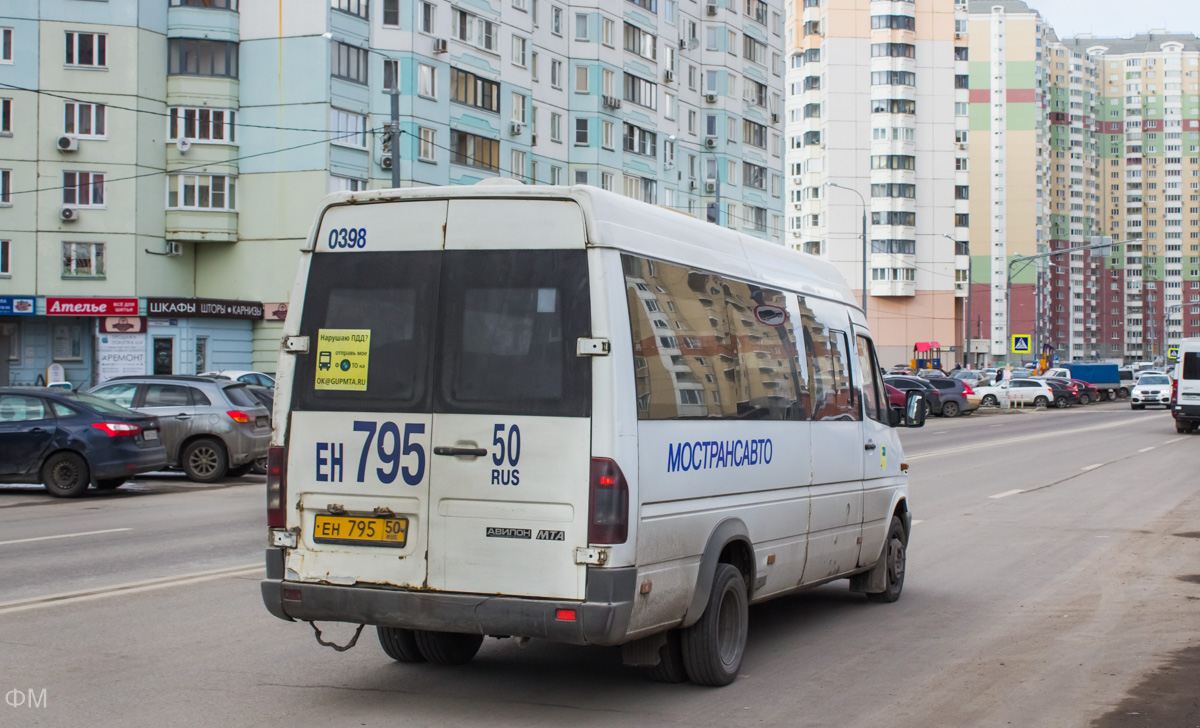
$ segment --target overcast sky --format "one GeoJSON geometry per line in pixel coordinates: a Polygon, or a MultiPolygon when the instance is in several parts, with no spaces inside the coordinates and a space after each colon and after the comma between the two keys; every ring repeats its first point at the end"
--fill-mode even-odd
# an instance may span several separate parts
{"type": "Polygon", "coordinates": [[[1039,11],[1043,18],[1053,27],[1061,39],[1081,33],[1090,33],[1097,36],[1124,37],[1154,29],[1200,34],[1200,0],[1027,0],[1028,4],[1039,11]]]}

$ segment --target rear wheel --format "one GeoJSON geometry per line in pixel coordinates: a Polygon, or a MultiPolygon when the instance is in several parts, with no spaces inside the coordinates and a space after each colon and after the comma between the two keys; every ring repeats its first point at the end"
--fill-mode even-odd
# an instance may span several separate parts
{"type": "Polygon", "coordinates": [[[981,401],[981,405],[986,406],[998,406],[998,399],[993,395],[989,394],[984,396],[981,401]]]}
{"type": "Polygon", "coordinates": [[[419,663],[427,661],[417,644],[414,631],[409,629],[377,626],[377,633],[380,644],[385,653],[395,661],[407,663],[419,663]]]}
{"type": "Polygon", "coordinates": [[[906,566],[906,543],[907,539],[901,519],[897,516],[893,516],[889,528],[888,536],[880,557],[884,562],[886,573],[886,588],[883,592],[866,594],[868,601],[883,603],[890,603],[898,600],[903,588],[906,566]]]}
{"type": "Polygon", "coordinates": [[[483,641],[483,635],[418,630],[414,633],[416,645],[421,656],[431,663],[442,665],[462,665],[470,661],[478,651],[483,641]]]}
{"type": "Polygon", "coordinates": [[[181,466],[189,479],[196,482],[210,483],[218,480],[225,475],[228,467],[226,453],[221,443],[211,438],[200,438],[192,442],[185,447],[181,459],[181,466]]]}
{"type": "Polygon", "coordinates": [[[1056,408],[1062,409],[1068,407],[1070,403],[1065,395],[1060,395],[1055,398],[1054,403],[1056,408]]]}
{"type": "Polygon", "coordinates": [[[1082,392],[1079,396],[1079,403],[1082,405],[1088,405],[1091,401],[1090,395],[1082,392]]]}
{"type": "Polygon", "coordinates": [[[1044,396],[1039,396],[1034,399],[1034,406],[1040,408],[1048,406],[1049,402],[1048,398],[1044,396]]]}
{"type": "Polygon", "coordinates": [[[943,416],[952,418],[958,416],[960,413],[960,408],[957,402],[950,401],[952,402],[947,402],[943,405],[942,414],[943,416]]]}
{"type": "Polygon", "coordinates": [[[119,487],[129,480],[126,478],[114,478],[112,479],[106,479],[98,480],[96,484],[98,489],[103,490],[113,490],[119,487]]]}
{"type": "Polygon", "coordinates": [[[685,671],[693,683],[708,686],[722,686],[730,684],[736,678],[743,658],[748,629],[748,602],[745,582],[739,570],[730,564],[720,563],[717,567],[707,605],[699,621],[682,631],[682,651],[685,671]]]}
{"type": "Polygon", "coordinates": [[[1122,387],[1118,391],[1118,393],[1121,398],[1125,398],[1129,396],[1129,392],[1128,388],[1122,387]]]}
{"type": "Polygon", "coordinates": [[[670,630],[665,634],[666,640],[659,652],[660,660],[659,664],[648,669],[647,673],[651,680],[664,683],[675,684],[687,681],[688,677],[684,664],[680,630],[670,630]]]}
{"type": "Polygon", "coordinates": [[[43,466],[41,473],[43,482],[47,490],[52,496],[65,498],[81,496],[87,489],[90,481],[89,469],[86,461],[79,455],[73,452],[59,452],[47,459],[43,466]]]}
{"type": "Polygon", "coordinates": [[[1175,428],[1178,434],[1187,434],[1191,432],[1191,427],[1187,424],[1179,421],[1175,421],[1175,428]]]}

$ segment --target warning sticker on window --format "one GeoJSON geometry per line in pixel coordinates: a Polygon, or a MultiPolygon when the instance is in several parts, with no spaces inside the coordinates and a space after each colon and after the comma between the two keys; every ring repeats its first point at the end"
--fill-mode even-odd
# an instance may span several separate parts
{"type": "Polygon", "coordinates": [[[370,343],[370,330],[362,329],[319,329],[316,348],[317,364],[314,389],[325,390],[366,391],[368,382],[368,370],[370,343]]]}

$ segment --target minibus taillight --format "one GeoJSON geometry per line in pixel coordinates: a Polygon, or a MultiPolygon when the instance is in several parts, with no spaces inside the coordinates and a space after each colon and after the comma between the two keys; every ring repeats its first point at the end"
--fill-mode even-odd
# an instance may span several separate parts
{"type": "Polygon", "coordinates": [[[286,466],[285,447],[270,447],[268,453],[267,478],[267,524],[269,528],[284,528],[286,524],[286,515],[284,503],[286,498],[286,466]]]}
{"type": "Polygon", "coordinates": [[[605,458],[592,458],[590,469],[589,514],[588,542],[592,544],[617,544],[626,542],[628,531],[629,495],[627,482],[621,470],[615,461],[605,458]]]}

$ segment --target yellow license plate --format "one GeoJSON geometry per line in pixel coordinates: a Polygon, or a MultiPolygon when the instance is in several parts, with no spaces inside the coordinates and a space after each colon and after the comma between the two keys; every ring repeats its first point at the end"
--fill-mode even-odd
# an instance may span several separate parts
{"type": "Polygon", "coordinates": [[[350,544],[401,547],[406,545],[408,530],[408,518],[386,518],[347,516],[315,515],[313,541],[321,543],[350,544]]]}

